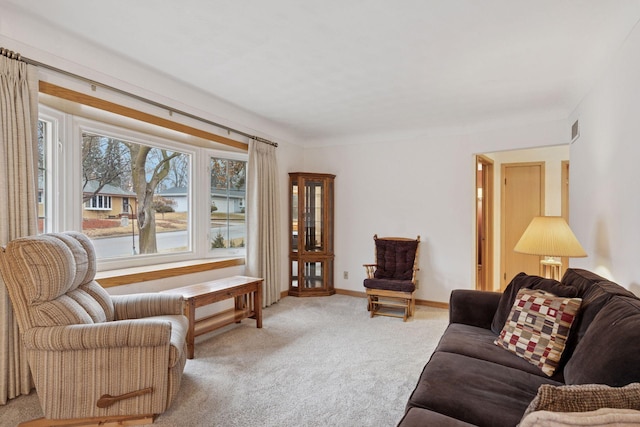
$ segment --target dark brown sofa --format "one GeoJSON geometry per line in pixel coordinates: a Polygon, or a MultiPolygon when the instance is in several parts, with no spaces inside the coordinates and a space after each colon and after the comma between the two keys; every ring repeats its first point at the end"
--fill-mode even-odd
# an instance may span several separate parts
{"type": "Polygon", "coordinates": [[[450,302],[450,322],[437,347],[425,367],[407,404],[405,414],[398,427],[433,426],[517,426],[542,383],[557,386],[573,384],[602,384],[619,387],[640,381],[640,300],[630,291],[591,272],[579,269],[568,269],[560,283],[554,280],[521,274],[517,275],[502,294],[469,290],[452,291],[450,302]],[[578,297],[582,299],[580,310],[572,324],[558,368],[552,376],[548,376],[537,366],[494,344],[509,314],[517,293],[522,288],[539,289],[564,297],[578,297]]]}

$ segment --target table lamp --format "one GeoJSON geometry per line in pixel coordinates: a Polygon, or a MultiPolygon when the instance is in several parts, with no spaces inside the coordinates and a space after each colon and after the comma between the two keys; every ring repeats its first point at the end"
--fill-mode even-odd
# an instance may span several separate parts
{"type": "Polygon", "coordinates": [[[534,217],[515,246],[513,250],[520,253],[543,256],[546,257],[540,261],[543,267],[545,277],[560,280],[560,274],[562,262],[551,257],[586,257],[587,255],[567,223],[562,217],[556,216],[541,216],[539,217],[534,217]]]}

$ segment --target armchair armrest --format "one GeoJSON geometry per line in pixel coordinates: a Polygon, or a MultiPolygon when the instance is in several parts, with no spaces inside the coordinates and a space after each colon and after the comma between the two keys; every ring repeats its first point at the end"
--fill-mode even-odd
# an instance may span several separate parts
{"type": "Polygon", "coordinates": [[[449,313],[449,319],[450,323],[458,323],[490,329],[493,318],[496,311],[502,294],[497,292],[491,292],[475,290],[465,290],[460,289],[452,291],[450,298],[449,313]]]}
{"type": "Polygon", "coordinates": [[[377,269],[377,264],[363,264],[366,270],[367,278],[371,279],[374,278],[374,274],[376,267],[377,269]]]}
{"type": "Polygon", "coordinates": [[[51,351],[80,350],[119,347],[149,347],[169,345],[171,336],[171,321],[157,319],[137,319],[91,324],[79,324],[73,325],[31,328],[23,334],[23,341],[27,349],[51,351]]]}
{"type": "Polygon", "coordinates": [[[183,313],[183,299],[181,295],[168,293],[143,293],[139,294],[119,295],[112,296],[114,307],[116,320],[135,319],[164,315],[174,315],[183,313]]]}

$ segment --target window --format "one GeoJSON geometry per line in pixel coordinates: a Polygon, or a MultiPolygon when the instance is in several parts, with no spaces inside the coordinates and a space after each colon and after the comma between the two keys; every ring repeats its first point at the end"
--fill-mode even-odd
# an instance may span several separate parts
{"type": "Polygon", "coordinates": [[[246,161],[231,158],[211,157],[209,166],[210,174],[210,198],[211,216],[210,235],[212,252],[218,253],[244,254],[246,242],[246,221],[245,210],[246,188],[246,161]]]}
{"type": "Polygon", "coordinates": [[[111,211],[112,201],[111,196],[99,195],[94,195],[89,198],[85,203],[85,209],[90,210],[104,210],[111,211]]]}
{"type": "Polygon", "coordinates": [[[82,193],[85,209],[83,213],[82,231],[94,240],[97,256],[101,258],[110,258],[182,252],[189,251],[189,207],[190,155],[177,149],[167,142],[146,136],[123,133],[105,128],[103,132],[95,132],[101,126],[94,123],[85,125],[81,122],[82,154],[82,193]],[[177,205],[175,198],[166,197],[165,192],[176,188],[182,188],[180,210],[173,207],[177,205]],[[122,212],[124,198],[133,200],[134,213],[122,212]]]}
{"type": "Polygon", "coordinates": [[[40,120],[39,119],[37,128],[38,134],[38,165],[37,188],[38,200],[37,198],[38,220],[38,231],[40,234],[47,232],[47,220],[46,216],[47,198],[45,194],[45,190],[47,186],[47,164],[46,160],[47,146],[50,145],[49,140],[51,136],[50,127],[50,123],[40,120]]]}
{"type": "Polygon", "coordinates": [[[55,153],[54,146],[54,137],[56,126],[56,120],[51,117],[41,117],[37,124],[38,144],[37,152],[38,158],[37,194],[38,228],[38,233],[46,233],[52,231],[53,227],[52,220],[53,200],[51,196],[53,194],[51,178],[52,172],[52,159],[55,153]]]}
{"type": "Polygon", "coordinates": [[[197,147],[189,144],[189,138],[180,139],[178,132],[170,132],[176,139],[166,138],[158,131],[148,133],[113,125],[114,119],[109,124],[63,113],[41,104],[39,128],[39,200],[40,232],[71,230],[81,231],[91,238],[96,249],[99,270],[104,270],[211,257],[244,256],[246,240],[245,203],[246,185],[246,155],[197,147]],[[196,179],[192,177],[208,175],[211,179],[196,179]]]}

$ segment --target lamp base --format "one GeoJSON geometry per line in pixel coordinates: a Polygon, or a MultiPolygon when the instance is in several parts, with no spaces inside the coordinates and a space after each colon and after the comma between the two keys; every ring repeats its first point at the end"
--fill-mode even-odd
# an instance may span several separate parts
{"type": "Polygon", "coordinates": [[[560,275],[562,264],[562,262],[551,258],[545,258],[540,261],[541,266],[542,264],[543,276],[546,278],[554,279],[560,281],[561,278],[560,275]]]}

